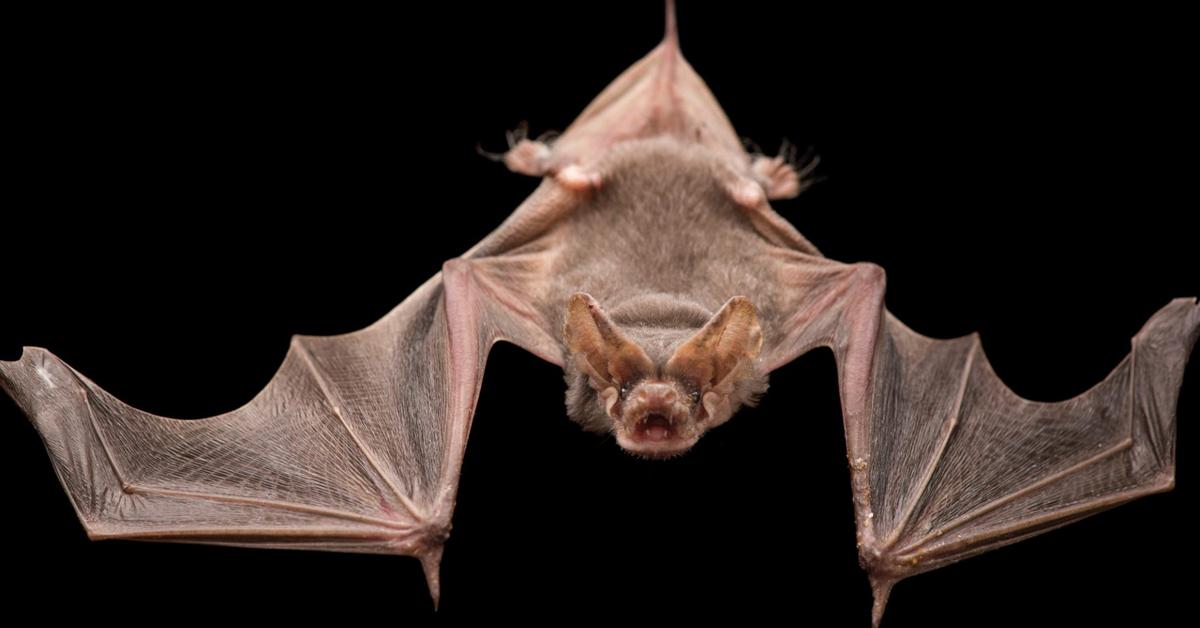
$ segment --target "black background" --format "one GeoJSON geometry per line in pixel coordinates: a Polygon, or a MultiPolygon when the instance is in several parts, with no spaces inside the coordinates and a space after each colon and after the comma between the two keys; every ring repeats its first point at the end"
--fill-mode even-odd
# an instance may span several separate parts
{"type": "MultiPolygon", "coordinates": [[[[564,128],[600,88],[659,41],[662,15],[654,2],[611,2],[566,12],[561,4],[522,2],[376,13],[190,9],[38,14],[10,22],[6,189],[1,232],[0,359],[16,359],[23,345],[45,346],[124,401],[157,414],[198,418],[233,409],[253,397],[279,366],[292,333],[338,334],[368,325],[498,224],[537,184],[476,156],[475,143],[501,151],[504,130],[528,119],[534,132],[564,128]]],[[[979,330],[991,364],[1018,394],[1043,401],[1073,397],[1104,377],[1128,351],[1128,340],[1168,299],[1200,293],[1195,235],[1195,112],[1181,16],[1118,9],[829,10],[746,1],[719,6],[683,3],[680,20],[683,51],[720,99],[739,132],[773,151],[783,137],[821,153],[824,183],[775,207],[831,258],[879,263],[889,271],[888,307],[917,331],[942,338],[979,330]]],[[[686,458],[664,463],[639,461],[565,419],[560,370],[508,345],[499,345],[490,358],[443,567],[443,608],[434,618],[415,559],[86,540],[35,433],[10,401],[0,400],[6,476],[6,605],[70,621],[118,616],[127,622],[337,619],[349,625],[478,619],[524,620],[782,618],[816,625],[867,626],[871,595],[857,562],[833,359],[820,350],[776,372],[765,401],[709,435],[686,458]]],[[[894,592],[884,626],[1170,624],[1189,604],[1190,524],[1199,386],[1194,364],[1180,393],[1178,487],[1034,539],[904,582],[894,592]]]]}

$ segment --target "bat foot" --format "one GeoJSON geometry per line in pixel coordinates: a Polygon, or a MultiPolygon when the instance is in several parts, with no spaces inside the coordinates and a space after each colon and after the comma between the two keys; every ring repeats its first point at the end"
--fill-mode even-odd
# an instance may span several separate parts
{"type": "Polygon", "coordinates": [[[550,170],[549,164],[552,153],[548,142],[557,133],[551,132],[544,133],[536,139],[532,140],[528,138],[528,124],[524,121],[519,124],[517,128],[506,132],[508,150],[502,153],[495,153],[484,150],[480,145],[475,148],[480,155],[492,160],[503,162],[509,170],[516,173],[539,177],[545,176],[550,170]]]}
{"type": "Polygon", "coordinates": [[[525,139],[521,139],[503,155],[503,162],[513,172],[533,176],[544,176],[548,169],[547,164],[551,155],[551,151],[548,145],[542,142],[525,139]]]}
{"type": "Polygon", "coordinates": [[[767,198],[774,200],[794,198],[818,180],[811,175],[821,160],[809,151],[797,159],[796,147],[785,141],[778,155],[771,157],[759,154],[754,160],[751,167],[757,179],[765,191],[767,198]]]}

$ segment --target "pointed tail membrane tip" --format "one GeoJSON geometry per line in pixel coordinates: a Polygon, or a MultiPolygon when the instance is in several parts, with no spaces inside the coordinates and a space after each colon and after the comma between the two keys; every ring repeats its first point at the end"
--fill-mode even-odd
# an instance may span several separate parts
{"type": "Polygon", "coordinates": [[[675,1],[667,0],[665,4],[665,25],[662,42],[615,79],[592,100],[551,146],[552,154],[545,158],[547,169],[557,171],[572,165],[588,170],[611,146],[625,141],[667,137],[682,143],[704,145],[736,171],[742,170],[750,163],[740,138],[709,88],[680,53],[675,1]]]}
{"type": "Polygon", "coordinates": [[[676,17],[675,0],[666,0],[665,5],[666,16],[665,19],[665,31],[663,43],[664,45],[678,48],[678,33],[676,17]]]}

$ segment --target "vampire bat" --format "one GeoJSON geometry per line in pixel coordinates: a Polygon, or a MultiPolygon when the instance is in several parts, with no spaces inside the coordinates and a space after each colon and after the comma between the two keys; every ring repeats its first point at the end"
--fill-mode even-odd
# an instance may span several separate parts
{"type": "MultiPolygon", "coordinates": [[[[655,430],[649,433],[650,436],[662,436],[655,433],[653,433],[659,430],[655,430]]],[[[661,451],[657,451],[651,450],[653,451],[649,451],[649,454],[661,453],[661,451]]],[[[714,306],[709,308],[711,309],[709,310],[718,311],[718,307],[714,306]]],[[[604,190],[604,186],[601,185],[601,190],[597,192],[601,192],[604,190]]],[[[656,426],[652,426],[648,425],[648,427],[663,427],[660,425],[656,426]]]]}

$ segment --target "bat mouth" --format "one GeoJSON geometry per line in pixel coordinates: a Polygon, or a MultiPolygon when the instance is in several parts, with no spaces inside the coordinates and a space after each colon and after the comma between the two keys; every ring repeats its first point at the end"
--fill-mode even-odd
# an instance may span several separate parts
{"type": "Polygon", "coordinates": [[[617,442],[629,452],[648,458],[668,458],[682,453],[696,443],[696,436],[684,437],[684,420],[665,413],[649,412],[627,424],[625,428],[617,431],[617,442]]]}
{"type": "Polygon", "coordinates": [[[674,419],[665,414],[657,413],[648,413],[635,423],[633,433],[635,439],[645,442],[661,442],[668,441],[675,437],[677,432],[674,419]]]}

